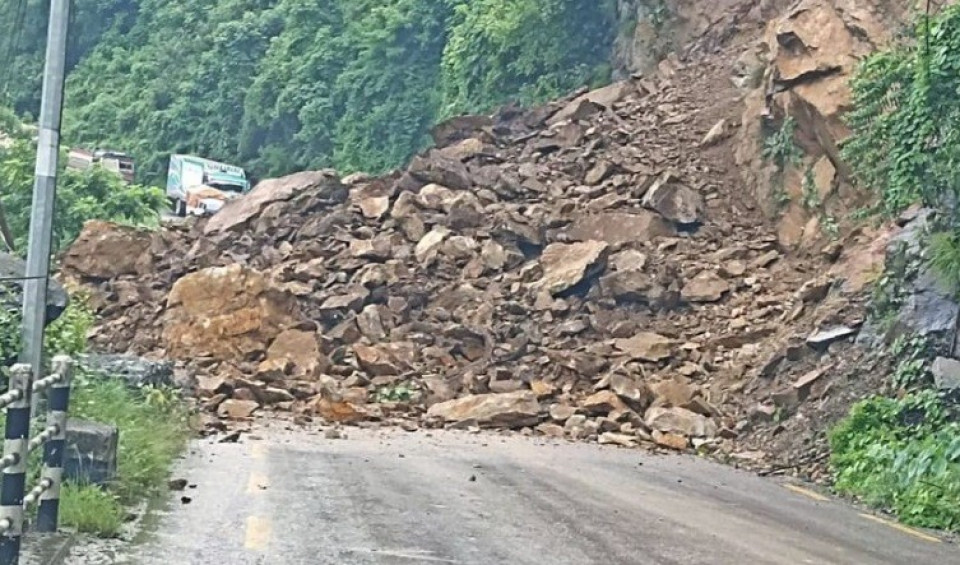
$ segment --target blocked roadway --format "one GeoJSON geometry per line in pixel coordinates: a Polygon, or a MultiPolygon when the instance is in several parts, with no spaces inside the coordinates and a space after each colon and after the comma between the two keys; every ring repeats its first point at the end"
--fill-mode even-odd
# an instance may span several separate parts
{"type": "Polygon", "coordinates": [[[638,451],[568,443],[545,444],[537,439],[451,432],[349,431],[347,439],[327,439],[323,435],[272,429],[260,431],[261,439],[247,439],[237,444],[199,443],[178,473],[197,487],[176,495],[191,497],[189,505],[176,501],[148,541],[115,563],[162,564],[382,564],[449,563],[468,565],[515,564],[704,564],[889,564],[960,563],[959,547],[934,535],[898,526],[804,487],[782,483],[691,457],[657,456],[638,451]]]}

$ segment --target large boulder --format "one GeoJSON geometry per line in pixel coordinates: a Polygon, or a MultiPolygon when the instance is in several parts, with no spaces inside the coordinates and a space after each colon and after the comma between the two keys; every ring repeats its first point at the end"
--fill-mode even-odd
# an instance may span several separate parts
{"type": "Polygon", "coordinates": [[[641,332],[630,338],[623,338],[614,340],[614,346],[631,358],[651,362],[657,362],[672,357],[676,344],[673,340],[661,335],[651,332],[641,332]]]}
{"type": "Polygon", "coordinates": [[[670,408],[658,407],[651,407],[645,415],[645,423],[651,429],[665,433],[678,434],[689,437],[699,437],[712,438],[716,436],[718,429],[714,421],[702,415],[683,408],[675,407],[670,408]]]}
{"type": "Polygon", "coordinates": [[[175,283],[167,298],[167,311],[164,316],[162,338],[168,354],[174,357],[188,359],[207,357],[221,360],[242,361],[261,356],[276,337],[301,321],[295,296],[271,283],[261,272],[239,265],[206,269],[184,276],[175,283]]]}
{"type": "Polygon", "coordinates": [[[901,334],[914,334],[942,340],[951,344],[958,334],[957,322],[960,317],[960,306],[949,288],[945,286],[930,266],[923,261],[922,253],[932,221],[932,210],[921,210],[916,218],[903,227],[887,244],[885,262],[887,271],[905,270],[907,265],[919,265],[919,272],[914,276],[898,282],[901,299],[894,312],[889,312],[883,317],[874,316],[867,320],[857,338],[858,343],[869,346],[877,346],[886,340],[901,334]]]}
{"type": "Polygon", "coordinates": [[[696,224],[701,221],[704,207],[703,199],[698,192],[681,183],[673,172],[667,171],[647,191],[642,202],[644,206],[656,211],[665,218],[677,224],[684,225],[696,224]]]}
{"type": "Polygon", "coordinates": [[[83,371],[106,377],[121,379],[131,387],[154,386],[174,386],[174,364],[170,361],[156,361],[130,355],[98,354],[86,354],[78,356],[78,368],[83,371]]]}
{"type": "Polygon", "coordinates": [[[937,357],[934,361],[931,367],[931,373],[933,374],[935,386],[940,390],[950,392],[954,392],[960,390],[960,363],[957,359],[942,357],[937,357]]]}
{"type": "Polygon", "coordinates": [[[76,483],[102,485],[108,484],[116,478],[119,431],[116,426],[72,418],[67,421],[66,446],[64,457],[64,478],[76,483]]]}
{"type": "Polygon", "coordinates": [[[473,178],[465,165],[458,160],[446,158],[438,151],[431,151],[413,158],[408,169],[408,174],[418,183],[422,185],[435,184],[455,190],[468,190],[474,186],[473,178]]]}
{"type": "Polygon", "coordinates": [[[436,146],[439,147],[446,147],[464,140],[470,139],[479,134],[493,125],[493,120],[489,116],[470,115],[465,116],[460,116],[449,119],[436,125],[430,132],[436,146]]]}
{"type": "Polygon", "coordinates": [[[62,259],[62,269],[67,273],[84,279],[105,280],[115,278],[122,275],[133,275],[149,271],[150,248],[153,241],[153,234],[149,231],[98,220],[92,220],[85,223],[78,237],[64,253],[62,259]]]}
{"type": "Polygon", "coordinates": [[[658,237],[672,236],[676,234],[675,229],[660,216],[650,211],[641,210],[633,213],[611,212],[580,216],[567,230],[567,234],[570,239],[577,241],[587,241],[591,240],[602,241],[614,246],[630,243],[646,243],[658,237]]]}
{"type": "Polygon", "coordinates": [[[904,11],[904,4],[890,2],[879,11],[869,5],[876,3],[859,0],[801,0],[780,18],[769,23],[765,43],[770,49],[772,77],[778,105],[786,108],[795,107],[803,128],[815,135],[822,148],[834,162],[841,162],[836,145],[849,133],[842,118],[851,105],[850,78],[863,58],[891,40],[898,11],[904,11]]]}
{"type": "Polygon", "coordinates": [[[547,122],[552,125],[566,120],[586,118],[585,108],[591,108],[590,113],[595,113],[605,108],[612,109],[614,104],[626,98],[637,90],[631,81],[620,81],[583,94],[571,101],[552,116],[547,122]]]}
{"type": "Polygon", "coordinates": [[[681,295],[685,301],[698,303],[715,302],[720,300],[730,289],[729,283],[711,271],[704,271],[688,281],[683,287],[681,291],[681,295]]]}
{"type": "Polygon", "coordinates": [[[399,342],[383,344],[373,346],[355,345],[353,348],[359,367],[371,377],[391,377],[398,376],[412,369],[413,363],[416,356],[416,347],[413,343],[399,342]]]}
{"type": "MultiPolygon", "coordinates": [[[[26,266],[23,260],[11,254],[0,252],[0,294],[0,306],[10,311],[18,311],[22,310],[24,282],[22,279],[25,275],[26,266]]],[[[45,323],[49,324],[60,316],[67,307],[69,299],[65,290],[59,282],[51,278],[48,283],[46,302],[45,323]]]]}
{"type": "MultiPolygon", "coordinates": [[[[803,171],[821,162],[821,182],[825,171],[824,156],[835,169],[838,183],[842,183],[851,176],[849,168],[842,158],[840,148],[850,132],[843,116],[852,108],[850,81],[861,61],[868,55],[889,44],[913,7],[913,3],[884,0],[801,0],[769,20],[764,39],[741,56],[745,59],[761,58],[766,64],[761,85],[747,95],[736,158],[746,185],[755,187],[757,201],[768,214],[779,217],[780,243],[786,247],[809,243],[820,235],[816,219],[828,203],[821,193],[821,204],[806,210],[799,202],[806,176],[803,171]],[[781,175],[762,158],[762,147],[770,128],[779,128],[787,116],[793,118],[796,128],[794,138],[807,156],[802,165],[781,175]],[[784,210],[778,202],[785,193],[795,201],[784,210]]],[[[833,215],[858,206],[860,201],[850,201],[829,207],[833,215]]]]}
{"type": "Polygon", "coordinates": [[[203,231],[208,235],[240,228],[259,215],[271,204],[291,200],[300,193],[313,192],[332,203],[341,203],[347,200],[349,193],[335,172],[330,170],[301,172],[275,179],[269,179],[259,183],[249,194],[229,202],[206,223],[203,231]]]}
{"type": "Polygon", "coordinates": [[[275,338],[267,351],[266,364],[290,365],[289,376],[299,379],[313,380],[319,378],[330,366],[330,360],[321,352],[316,333],[297,329],[288,329],[283,331],[275,338]]]}
{"type": "Polygon", "coordinates": [[[474,421],[478,425],[484,427],[494,427],[517,428],[534,425],[539,421],[540,406],[534,393],[529,390],[509,393],[473,395],[432,405],[428,411],[428,417],[438,418],[448,422],[474,421]]]}
{"type": "Polygon", "coordinates": [[[609,245],[600,241],[590,240],[572,244],[555,243],[548,246],[544,251],[540,259],[543,270],[543,277],[539,283],[540,287],[553,295],[561,295],[569,291],[585,280],[602,272],[605,268],[609,245]]]}

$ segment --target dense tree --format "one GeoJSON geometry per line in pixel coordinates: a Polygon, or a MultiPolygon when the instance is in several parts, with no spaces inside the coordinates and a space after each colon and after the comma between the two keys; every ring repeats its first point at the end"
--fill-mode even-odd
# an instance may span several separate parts
{"type": "MultiPolygon", "coordinates": [[[[12,107],[19,113],[36,114],[39,107],[42,66],[47,28],[46,10],[50,0],[4,0],[0,5],[0,102],[12,107]]],[[[72,5],[67,61],[67,69],[71,70],[111,32],[122,35],[127,32],[135,21],[139,10],[140,0],[75,0],[72,5]]]]}
{"type": "Polygon", "coordinates": [[[610,71],[606,64],[610,56],[611,31],[615,28],[615,1],[580,2],[565,0],[545,0],[534,2],[518,0],[449,0],[455,7],[451,35],[443,57],[443,114],[450,115],[465,111],[484,111],[493,104],[509,98],[516,98],[528,103],[544,100],[587,83],[607,80],[610,71]]]}
{"type": "MultiPolygon", "coordinates": [[[[83,171],[65,170],[66,156],[62,155],[59,174],[53,244],[56,250],[69,243],[79,234],[85,220],[101,219],[133,224],[156,223],[158,211],[165,203],[165,197],[159,189],[135,185],[127,185],[115,174],[98,167],[83,171]]],[[[0,131],[4,132],[4,142],[0,147],[0,207],[3,211],[16,250],[22,253],[26,248],[33,188],[36,147],[32,135],[13,119],[11,112],[0,109],[0,131]]]]}
{"type": "MultiPolygon", "coordinates": [[[[211,0],[202,4],[161,0],[75,0],[76,16],[66,100],[65,139],[70,143],[113,147],[134,153],[144,180],[161,183],[170,153],[186,152],[242,164],[259,176],[282,174],[298,169],[333,166],[341,170],[379,172],[399,165],[428,142],[428,130],[439,118],[463,112],[486,111],[505,101],[534,102],[610,76],[606,63],[615,29],[615,0],[316,0],[211,0]]],[[[0,44],[0,67],[10,62],[7,97],[19,113],[36,113],[45,0],[16,0],[27,7],[23,34],[12,33],[13,5],[0,15],[0,36],[21,36],[6,53],[0,44]]]]}
{"type": "Polygon", "coordinates": [[[335,101],[342,110],[337,123],[334,158],[336,166],[348,170],[386,170],[403,162],[426,143],[426,132],[434,122],[439,103],[438,88],[440,65],[446,38],[445,29],[450,13],[442,2],[425,2],[421,0],[396,0],[386,3],[381,0],[351,3],[353,13],[345,33],[349,61],[336,81],[335,101]]]}
{"type": "Polygon", "coordinates": [[[64,127],[66,140],[73,143],[116,147],[136,155],[139,169],[148,180],[157,181],[165,174],[167,155],[180,152],[198,153],[214,159],[237,160],[242,109],[246,90],[272,35],[269,0],[220,0],[213,8],[201,9],[159,0],[143,0],[137,22],[128,33],[108,37],[72,74],[68,80],[67,105],[64,127]]]}

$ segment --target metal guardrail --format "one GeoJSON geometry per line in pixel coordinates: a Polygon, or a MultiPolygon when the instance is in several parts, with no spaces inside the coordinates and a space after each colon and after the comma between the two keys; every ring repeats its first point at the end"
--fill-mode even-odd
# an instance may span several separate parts
{"type": "Polygon", "coordinates": [[[0,484],[0,565],[16,565],[19,561],[21,541],[25,528],[25,516],[30,507],[39,501],[35,529],[39,532],[56,532],[58,524],[60,495],[63,472],[63,461],[66,439],[67,412],[73,371],[73,360],[66,356],[59,356],[53,359],[52,375],[34,380],[29,365],[19,364],[12,367],[7,394],[0,395],[0,409],[6,409],[6,426],[0,469],[3,478],[0,484]],[[45,429],[30,439],[31,415],[31,395],[46,392],[48,409],[45,429]],[[43,446],[41,479],[30,491],[26,492],[28,454],[43,446]]]}

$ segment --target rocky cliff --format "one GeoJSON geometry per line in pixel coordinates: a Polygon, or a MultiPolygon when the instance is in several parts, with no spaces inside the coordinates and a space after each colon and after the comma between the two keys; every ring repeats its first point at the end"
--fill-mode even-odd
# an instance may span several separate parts
{"type": "Polygon", "coordinates": [[[621,29],[613,57],[619,77],[655,72],[662,61],[671,57],[692,64],[725,52],[738,54],[730,64],[730,79],[740,88],[742,105],[727,105],[730,122],[739,125],[736,158],[745,184],[751,188],[757,203],[777,226],[778,242],[787,249],[809,248],[823,242],[824,233],[851,229],[853,224],[844,220],[871,197],[862,190],[854,188],[839,149],[849,134],[843,118],[851,103],[848,83],[861,59],[891,42],[910,21],[911,4],[886,0],[810,0],[693,2],[682,0],[620,0],[621,29]],[[764,146],[787,123],[798,159],[781,170],[764,155],[764,146]]]}

